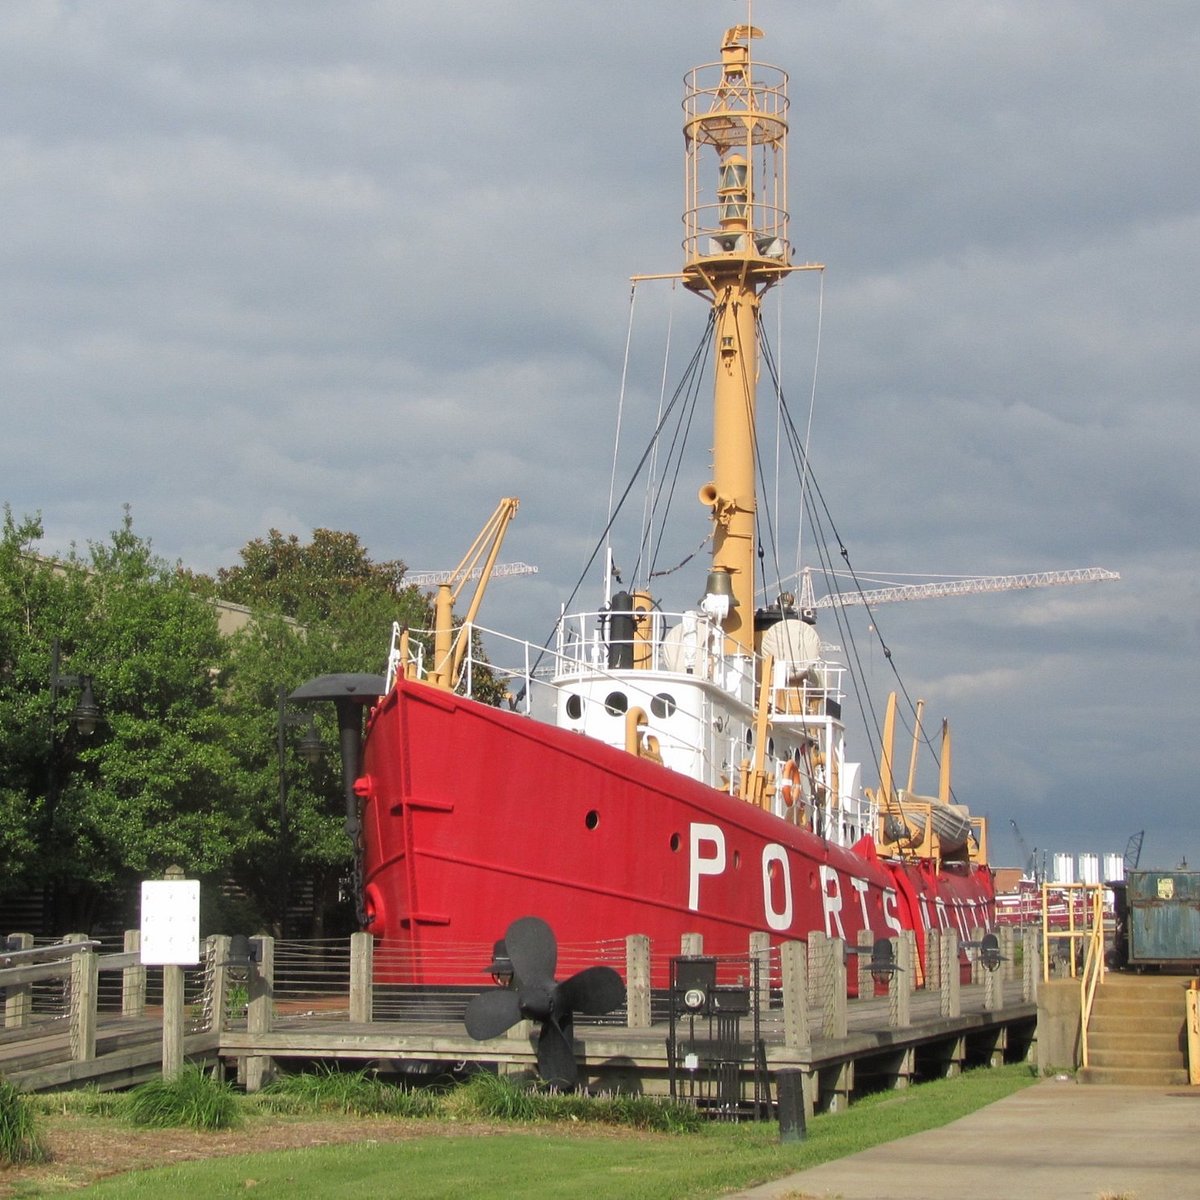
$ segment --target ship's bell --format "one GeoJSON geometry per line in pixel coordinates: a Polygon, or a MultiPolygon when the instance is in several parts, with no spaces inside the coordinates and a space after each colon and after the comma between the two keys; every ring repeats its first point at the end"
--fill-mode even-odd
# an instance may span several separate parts
{"type": "Polygon", "coordinates": [[[733,591],[731,574],[728,569],[718,568],[709,571],[705,588],[705,593],[700,599],[701,603],[710,597],[727,598],[729,607],[738,607],[738,602],[733,591]]]}
{"type": "Polygon", "coordinates": [[[723,621],[731,609],[738,606],[738,601],[733,591],[731,574],[729,568],[715,568],[709,571],[704,594],[699,601],[701,608],[715,620],[723,621]]]}

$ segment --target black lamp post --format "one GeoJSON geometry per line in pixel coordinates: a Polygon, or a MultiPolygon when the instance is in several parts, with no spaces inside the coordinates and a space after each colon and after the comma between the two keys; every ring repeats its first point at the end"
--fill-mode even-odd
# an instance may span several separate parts
{"type": "Polygon", "coordinates": [[[298,745],[298,750],[302,758],[312,767],[321,761],[325,749],[315,725],[315,716],[311,711],[306,715],[287,712],[287,687],[279,685],[277,689],[277,740],[279,787],[279,848],[281,883],[280,937],[286,937],[287,904],[290,878],[290,833],[288,815],[288,789],[286,763],[287,729],[306,726],[298,745]]]}
{"type": "MultiPolygon", "coordinates": [[[[58,762],[62,747],[57,728],[59,700],[64,694],[78,690],[79,698],[69,718],[71,727],[78,736],[86,738],[94,734],[104,716],[95,699],[92,674],[64,673],[61,669],[61,641],[56,637],[52,640],[50,674],[49,755],[47,765],[47,787],[45,817],[45,850],[52,851],[55,819],[60,793],[58,762]]],[[[53,892],[51,886],[46,882],[43,899],[43,921],[53,892]]]]}

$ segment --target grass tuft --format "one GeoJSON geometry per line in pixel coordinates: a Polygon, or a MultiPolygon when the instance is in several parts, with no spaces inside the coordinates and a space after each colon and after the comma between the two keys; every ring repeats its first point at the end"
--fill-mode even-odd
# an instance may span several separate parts
{"type": "Polygon", "coordinates": [[[241,1118],[237,1096],[229,1085],[194,1066],[186,1066],[176,1078],[153,1080],[137,1087],[123,1096],[117,1112],[132,1124],[161,1128],[182,1126],[202,1130],[216,1130],[234,1128],[240,1124],[241,1118]]]}
{"type": "Polygon", "coordinates": [[[611,1093],[594,1096],[571,1092],[546,1091],[512,1078],[481,1072],[445,1099],[443,1109],[453,1117],[513,1121],[588,1122],[667,1133],[688,1133],[698,1131],[704,1123],[695,1108],[687,1104],[638,1095],[611,1093]]]}
{"type": "Polygon", "coordinates": [[[260,1108],[279,1113],[339,1113],[347,1115],[384,1115],[400,1117],[422,1117],[431,1115],[437,1107],[438,1097],[430,1091],[414,1091],[386,1083],[368,1071],[343,1072],[333,1068],[322,1068],[315,1071],[284,1076],[268,1086],[257,1099],[260,1108]]]}
{"type": "Polygon", "coordinates": [[[36,1120],[32,1109],[18,1089],[6,1080],[0,1080],[0,1163],[12,1165],[45,1161],[48,1156],[36,1126],[36,1120]]]}
{"type": "Polygon", "coordinates": [[[102,1092],[92,1083],[73,1091],[30,1094],[26,1099],[37,1114],[45,1116],[64,1116],[113,1117],[118,1115],[124,1098],[116,1092],[102,1092]]]}

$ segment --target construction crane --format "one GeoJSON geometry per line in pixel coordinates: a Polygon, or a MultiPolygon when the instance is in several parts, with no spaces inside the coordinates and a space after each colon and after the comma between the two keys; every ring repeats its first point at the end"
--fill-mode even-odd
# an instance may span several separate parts
{"type": "MultiPolygon", "coordinates": [[[[425,571],[407,572],[403,583],[421,587],[430,587],[451,582],[456,576],[456,572],[452,570],[443,571],[425,571]]],[[[520,562],[496,564],[490,572],[492,578],[537,574],[539,570],[538,566],[520,562]]],[[[481,578],[483,569],[482,565],[478,565],[465,574],[465,580],[472,580],[481,578]]]]}
{"type": "Polygon", "coordinates": [[[976,576],[938,582],[890,586],[863,591],[859,590],[828,594],[818,599],[812,599],[811,568],[805,568],[803,573],[801,607],[830,608],[837,606],[869,605],[929,598],[1095,582],[1120,580],[1120,573],[1098,567],[1086,568],[997,576],[976,576]]]}
{"type": "Polygon", "coordinates": [[[1123,858],[1124,873],[1136,870],[1139,864],[1144,836],[1144,830],[1134,833],[1129,837],[1123,858]]]}
{"type": "Polygon", "coordinates": [[[1031,853],[1015,819],[1010,818],[1010,825],[1024,859],[1023,868],[1023,875],[1033,879],[1035,883],[1040,882],[1037,866],[1037,847],[1031,853]]]}

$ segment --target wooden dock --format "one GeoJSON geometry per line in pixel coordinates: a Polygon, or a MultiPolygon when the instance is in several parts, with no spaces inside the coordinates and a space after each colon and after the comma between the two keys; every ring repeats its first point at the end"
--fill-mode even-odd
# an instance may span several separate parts
{"type": "MultiPolygon", "coordinates": [[[[165,1039],[162,1009],[147,1006],[147,969],[139,966],[136,948],[106,955],[80,940],[34,951],[37,962],[13,962],[0,969],[0,986],[6,990],[5,1028],[0,1035],[0,1075],[28,1091],[59,1090],[89,1083],[103,1089],[126,1087],[163,1072],[163,1044],[177,1045],[187,1061],[227,1064],[252,1091],[276,1072],[314,1062],[347,1062],[420,1081],[478,1064],[507,1074],[534,1069],[537,1032],[525,1021],[504,1036],[478,1043],[467,1036],[460,1016],[470,992],[457,991],[427,1015],[396,1005],[393,991],[371,983],[371,938],[355,934],[346,962],[346,990],[299,995],[276,978],[274,945],[263,938],[261,961],[241,973],[231,970],[228,938],[209,938],[204,965],[190,978],[186,1026],[165,1039]],[[56,1013],[37,1012],[33,985],[58,980],[62,1000],[56,1013]],[[106,973],[120,973],[120,1000],[109,993],[106,1012],[96,981],[106,973]]],[[[956,1073],[964,1067],[1025,1059],[1035,1036],[1037,1015],[1029,945],[1019,979],[1009,952],[1000,970],[974,970],[966,983],[963,955],[952,933],[940,939],[930,952],[930,977],[916,990],[910,945],[897,939],[899,970],[887,986],[871,984],[864,956],[857,963],[840,942],[813,934],[808,943],[754,950],[741,965],[754,967],[753,954],[776,955],[749,1009],[715,1034],[712,1015],[662,1017],[671,997],[651,992],[630,958],[627,1008],[615,1020],[575,1022],[575,1046],[584,1079],[593,1087],[694,1095],[714,1053],[732,1069],[739,1095],[759,1095],[781,1071],[800,1072],[809,1109],[839,1109],[854,1092],[956,1073]],[[847,999],[847,970],[856,970],[862,999],[847,999]]]]}

